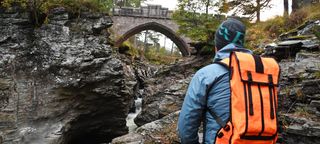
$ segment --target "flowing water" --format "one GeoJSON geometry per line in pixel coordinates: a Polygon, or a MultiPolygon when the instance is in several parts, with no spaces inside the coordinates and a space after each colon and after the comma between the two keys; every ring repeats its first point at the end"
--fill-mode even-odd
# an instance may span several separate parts
{"type": "Polygon", "coordinates": [[[135,101],[135,105],[136,109],[134,113],[129,113],[126,119],[127,123],[126,124],[129,129],[129,133],[133,132],[137,127],[137,126],[134,122],[134,118],[141,112],[142,100],[142,98],[137,98],[135,101]]]}

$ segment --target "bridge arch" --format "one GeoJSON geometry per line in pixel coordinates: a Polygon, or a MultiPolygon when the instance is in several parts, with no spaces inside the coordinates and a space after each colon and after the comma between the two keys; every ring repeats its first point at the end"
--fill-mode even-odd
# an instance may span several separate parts
{"type": "Polygon", "coordinates": [[[172,30],[169,28],[163,25],[156,22],[149,22],[137,26],[131,29],[125,33],[115,42],[115,46],[118,47],[125,41],[136,34],[137,34],[145,30],[153,30],[157,32],[159,32],[163,34],[173,41],[177,46],[181,52],[183,56],[188,56],[190,52],[188,46],[188,44],[179,36],[172,30]]]}

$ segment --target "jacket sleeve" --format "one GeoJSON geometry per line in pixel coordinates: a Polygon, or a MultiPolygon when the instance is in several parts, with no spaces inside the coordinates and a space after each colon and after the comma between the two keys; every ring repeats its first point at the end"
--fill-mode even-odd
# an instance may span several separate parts
{"type": "Polygon", "coordinates": [[[180,114],[179,113],[178,126],[179,135],[182,144],[190,144],[199,143],[198,130],[201,123],[201,120],[205,103],[206,84],[204,84],[204,80],[201,74],[202,73],[196,73],[194,77],[192,79],[187,91],[182,107],[180,114]]]}

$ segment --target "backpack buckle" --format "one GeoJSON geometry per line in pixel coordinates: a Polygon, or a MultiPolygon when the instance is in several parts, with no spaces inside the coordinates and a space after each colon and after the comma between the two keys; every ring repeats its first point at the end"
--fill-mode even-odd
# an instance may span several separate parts
{"type": "Polygon", "coordinates": [[[221,138],[225,135],[221,132],[219,132],[217,135],[218,138],[221,138]]]}
{"type": "Polygon", "coordinates": [[[226,125],[223,129],[228,132],[230,130],[230,126],[228,125],[226,125]]]}

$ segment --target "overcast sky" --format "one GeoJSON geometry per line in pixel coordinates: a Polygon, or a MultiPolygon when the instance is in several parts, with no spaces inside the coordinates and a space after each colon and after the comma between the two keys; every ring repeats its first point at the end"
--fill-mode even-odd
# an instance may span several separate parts
{"type": "MultiPolygon", "coordinates": [[[[283,13],[283,0],[271,0],[272,8],[270,9],[264,10],[261,15],[261,20],[265,20],[273,17],[277,15],[282,15],[283,13]]],[[[170,9],[171,10],[175,10],[177,6],[178,3],[177,0],[148,0],[144,3],[147,4],[157,4],[162,5],[162,6],[170,9]]],[[[289,6],[291,9],[291,0],[289,0],[289,6]]]]}

